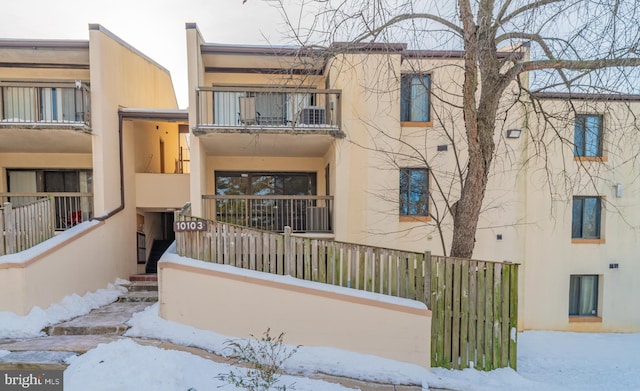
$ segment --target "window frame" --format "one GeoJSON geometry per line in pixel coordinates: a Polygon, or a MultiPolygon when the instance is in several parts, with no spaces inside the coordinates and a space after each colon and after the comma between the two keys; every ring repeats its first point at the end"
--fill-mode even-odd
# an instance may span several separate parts
{"type": "Polygon", "coordinates": [[[572,200],[572,218],[571,237],[573,243],[604,243],[602,228],[602,197],[598,196],[574,196],[572,200]],[[584,230],[585,224],[585,208],[586,200],[597,199],[595,219],[596,217],[596,229],[597,231],[596,236],[585,236],[584,230]],[[579,234],[576,236],[576,218],[575,216],[577,203],[575,202],[579,202],[580,208],[579,234]]]}
{"type": "Polygon", "coordinates": [[[430,170],[424,167],[401,167],[399,171],[399,187],[398,191],[399,197],[398,206],[399,216],[401,221],[429,221],[430,219],[429,196],[430,170]],[[411,174],[414,172],[422,172],[427,183],[422,184],[420,192],[421,198],[417,201],[411,201],[411,194],[412,190],[411,185],[411,174]],[[422,203],[426,209],[423,213],[411,213],[412,207],[414,203],[422,203]],[[408,175],[409,175],[408,179],[403,182],[403,175],[408,175]]]}
{"type": "Polygon", "coordinates": [[[586,113],[584,114],[576,114],[574,120],[574,160],[583,161],[606,161],[603,151],[604,127],[604,116],[601,114],[586,113]],[[587,154],[588,146],[588,118],[597,118],[598,122],[597,139],[597,152],[593,155],[587,154]],[[578,128],[579,124],[582,128],[580,133],[578,128]],[[579,141],[577,136],[581,133],[581,138],[579,141]]]}
{"type": "Polygon", "coordinates": [[[432,126],[431,113],[431,93],[432,75],[429,73],[402,73],[400,80],[400,118],[401,126],[406,127],[411,127],[432,126]],[[411,119],[412,104],[411,91],[406,92],[407,85],[411,89],[413,78],[421,78],[421,84],[426,90],[426,102],[427,106],[426,111],[427,121],[416,121],[411,119]],[[425,77],[427,81],[425,84],[425,77]]]}
{"type": "Polygon", "coordinates": [[[601,287],[600,276],[596,274],[570,274],[569,293],[569,299],[568,314],[570,318],[586,318],[591,321],[598,321],[600,308],[600,289],[601,287]],[[584,299],[582,292],[583,288],[583,282],[586,277],[594,280],[595,287],[594,291],[589,299],[593,302],[593,306],[590,310],[590,313],[581,312],[580,309],[583,306],[582,299],[584,299]],[[576,286],[574,285],[574,281],[578,281],[576,286]],[[572,310],[575,306],[576,311],[572,310]]]}
{"type": "Polygon", "coordinates": [[[284,171],[214,171],[214,182],[213,184],[216,195],[237,195],[235,194],[220,193],[218,186],[218,179],[223,177],[246,178],[238,195],[258,195],[255,186],[254,178],[264,176],[272,176],[281,186],[274,186],[273,190],[276,190],[271,194],[261,194],[267,197],[274,195],[280,196],[281,195],[317,195],[317,173],[309,171],[294,172],[284,171]],[[307,190],[307,194],[298,194],[300,193],[290,194],[285,188],[285,179],[294,177],[301,178],[306,177],[309,182],[309,186],[307,190]]]}

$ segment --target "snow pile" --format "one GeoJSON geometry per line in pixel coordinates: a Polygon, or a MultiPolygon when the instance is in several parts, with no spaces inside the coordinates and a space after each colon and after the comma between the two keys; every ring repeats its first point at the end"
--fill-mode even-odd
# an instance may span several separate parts
{"type": "Polygon", "coordinates": [[[0,312],[0,339],[12,339],[36,337],[44,335],[42,329],[48,326],[79,316],[84,315],[96,308],[106,305],[115,301],[126,289],[120,286],[110,284],[107,289],[100,289],[93,293],[90,292],[81,297],[75,294],[66,297],[59,303],[51,305],[45,311],[39,307],[35,307],[25,316],[20,316],[12,312],[0,312]]]}
{"type": "Polygon", "coordinates": [[[521,333],[518,342],[518,373],[526,378],[560,386],[565,390],[640,390],[640,334],[548,332],[539,331],[521,333]]]}
{"type": "MultiPolygon", "coordinates": [[[[308,347],[302,346],[284,365],[284,369],[289,373],[293,373],[309,375],[314,372],[378,382],[398,384],[422,384],[423,379],[429,374],[425,369],[419,366],[374,356],[350,352],[334,348],[322,347],[308,347]]],[[[198,347],[223,356],[229,355],[224,342],[234,338],[170,321],[164,320],[158,316],[158,304],[154,304],[143,311],[134,315],[128,323],[131,327],[124,336],[154,338],[166,340],[181,345],[198,347]]]]}
{"type": "Polygon", "coordinates": [[[528,331],[520,334],[518,340],[518,372],[506,368],[487,372],[478,371],[470,369],[459,371],[433,368],[428,379],[429,386],[461,391],[508,391],[516,389],[523,391],[565,391],[640,390],[640,334],[617,334],[528,331]]]}
{"type": "MultiPolygon", "coordinates": [[[[149,346],[142,346],[130,340],[122,340],[107,344],[103,344],[81,356],[73,359],[64,374],[65,391],[104,391],[108,390],[165,391],[183,390],[206,391],[225,386],[223,390],[239,390],[218,378],[219,374],[227,374],[232,370],[236,373],[243,373],[244,369],[221,363],[217,363],[186,352],[171,351],[149,346]]],[[[297,391],[332,391],[349,390],[342,386],[321,381],[289,376],[281,376],[278,385],[293,385],[297,391]]]]}

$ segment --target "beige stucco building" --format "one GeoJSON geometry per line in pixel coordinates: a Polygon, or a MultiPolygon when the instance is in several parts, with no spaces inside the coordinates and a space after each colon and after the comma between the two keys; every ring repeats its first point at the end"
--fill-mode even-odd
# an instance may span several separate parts
{"type": "Polygon", "coordinates": [[[6,255],[0,265],[0,308],[25,315],[35,306],[46,307],[73,293],[82,294],[103,287],[115,280],[143,271],[154,240],[170,239],[172,231],[165,215],[168,209],[182,206],[188,199],[188,176],[179,157],[179,147],[184,145],[180,125],[186,125],[186,112],[178,110],[171,78],[167,70],[99,25],[89,25],[89,40],[0,40],[0,79],[2,115],[0,119],[0,197],[15,207],[49,194],[53,199],[53,220],[56,232],[60,233],[83,222],[92,221],[90,228],[80,233],[59,236],[35,247],[27,255],[6,255]]]}
{"type": "MultiPolygon", "coordinates": [[[[460,110],[463,52],[409,51],[404,44],[352,46],[336,44],[325,50],[207,44],[195,25],[187,24],[189,79],[189,124],[195,135],[192,142],[191,204],[194,212],[214,219],[245,219],[249,225],[295,223],[307,235],[322,231],[336,240],[440,254],[448,251],[452,229],[446,204],[455,202],[465,164],[466,145],[462,114],[460,110]],[[262,197],[261,209],[238,214],[237,201],[240,194],[262,197]],[[306,194],[305,207],[269,201],[277,208],[265,205],[265,197],[306,194]],[[301,177],[310,184],[293,189],[278,186],[301,177]],[[288,217],[274,218],[283,206],[292,210],[288,217]],[[326,214],[327,225],[315,226],[319,214],[326,214]],[[306,215],[295,214],[302,208],[306,215]]],[[[639,270],[633,256],[640,216],[633,162],[637,154],[638,96],[540,95],[520,100],[515,81],[502,98],[495,139],[497,150],[476,237],[475,258],[522,263],[520,293],[520,329],[640,331],[640,312],[632,310],[634,298],[640,294],[633,280],[639,270]],[[541,106],[552,115],[545,117],[537,114],[541,106]]],[[[501,52],[504,67],[529,55],[525,46],[501,52]]],[[[519,81],[526,86],[529,78],[525,75],[519,81]]]]}
{"type": "MultiPolygon", "coordinates": [[[[207,43],[194,24],[186,24],[189,91],[189,110],[178,110],[169,72],[100,26],[90,25],[88,41],[0,41],[0,54],[6,59],[0,68],[3,115],[0,121],[0,196],[14,198],[54,192],[60,200],[56,223],[60,230],[95,217],[102,218],[88,233],[73,237],[28,263],[0,263],[0,278],[12,283],[0,285],[0,308],[25,314],[33,305],[48,306],[70,292],[85,293],[132,274],[156,270],[150,258],[154,242],[172,241],[172,212],[190,201],[192,214],[278,232],[288,225],[299,235],[333,238],[341,241],[438,254],[448,253],[452,227],[447,205],[455,202],[466,163],[466,141],[460,104],[463,52],[413,51],[402,44],[353,47],[337,43],[326,49],[224,45],[207,43]],[[33,271],[45,265],[49,277],[61,269],[66,286],[33,271]]],[[[640,332],[640,312],[634,309],[634,298],[640,296],[640,285],[634,283],[640,268],[633,255],[640,219],[636,170],[638,120],[631,113],[640,113],[639,97],[538,95],[539,100],[518,99],[519,86],[514,82],[503,98],[496,124],[496,154],[476,238],[474,258],[521,263],[519,329],[640,332]],[[536,115],[542,108],[552,116],[536,115]]],[[[505,67],[527,56],[526,46],[499,54],[505,67]]]]}

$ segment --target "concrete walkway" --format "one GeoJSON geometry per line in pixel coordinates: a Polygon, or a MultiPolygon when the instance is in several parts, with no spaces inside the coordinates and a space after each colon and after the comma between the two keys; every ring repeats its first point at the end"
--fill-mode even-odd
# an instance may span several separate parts
{"type": "MultiPolygon", "coordinates": [[[[157,301],[157,283],[133,282],[129,287],[129,292],[125,294],[116,302],[94,310],[86,315],[46,328],[47,336],[22,340],[0,340],[0,349],[12,352],[0,358],[0,370],[31,369],[50,369],[63,370],[68,366],[67,361],[70,357],[80,355],[104,343],[108,343],[127,338],[122,336],[129,327],[125,324],[134,314],[143,310],[157,301]]],[[[320,373],[316,373],[308,377],[344,385],[348,387],[368,391],[421,391],[421,386],[398,386],[367,382],[320,373]]],[[[166,341],[151,339],[130,338],[141,344],[171,350],[185,351],[212,361],[228,363],[228,359],[202,349],[174,344],[166,341]]]]}

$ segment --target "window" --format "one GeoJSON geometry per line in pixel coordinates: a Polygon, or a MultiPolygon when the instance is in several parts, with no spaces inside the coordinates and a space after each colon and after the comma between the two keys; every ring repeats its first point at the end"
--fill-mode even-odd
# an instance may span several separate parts
{"type": "Polygon", "coordinates": [[[569,316],[597,316],[598,304],[598,275],[570,275],[569,316]]]}
{"type": "Polygon", "coordinates": [[[430,75],[402,75],[401,80],[401,122],[430,122],[430,75]]]}
{"type": "Polygon", "coordinates": [[[580,196],[578,197],[573,197],[572,228],[572,238],[599,239],[601,232],[600,226],[601,218],[601,199],[598,197],[586,197],[580,196]]]}
{"type": "Polygon", "coordinates": [[[216,194],[221,195],[258,195],[262,196],[275,195],[316,195],[316,173],[291,173],[269,172],[215,172],[216,194]]]}
{"type": "Polygon", "coordinates": [[[423,168],[404,168],[400,170],[400,216],[428,216],[428,170],[423,168]]]}
{"type": "Polygon", "coordinates": [[[2,87],[3,109],[2,119],[7,119],[13,122],[32,122],[36,121],[37,115],[37,92],[36,88],[30,87],[2,87]]]}
{"type": "Polygon", "coordinates": [[[290,226],[294,231],[313,230],[328,230],[328,209],[318,205],[317,200],[310,198],[281,196],[298,196],[315,195],[317,189],[316,172],[215,172],[216,195],[223,196],[215,198],[215,218],[219,221],[265,230],[278,231],[283,231],[286,226],[290,226]],[[317,223],[321,219],[326,224],[321,227],[317,223]]]}
{"type": "Polygon", "coordinates": [[[602,157],[602,116],[598,115],[576,115],[575,119],[574,134],[574,156],[579,157],[602,157]]]}

